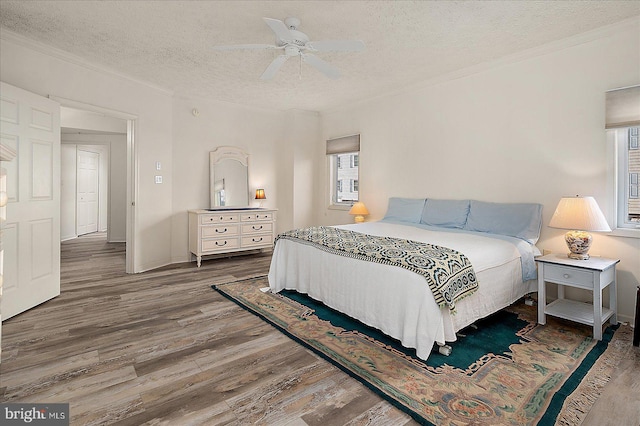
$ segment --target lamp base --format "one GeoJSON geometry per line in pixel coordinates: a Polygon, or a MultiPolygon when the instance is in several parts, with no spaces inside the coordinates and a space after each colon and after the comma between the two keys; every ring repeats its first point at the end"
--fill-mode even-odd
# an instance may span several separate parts
{"type": "Polygon", "coordinates": [[[591,234],[587,232],[583,231],[570,231],[565,234],[565,240],[570,252],[568,255],[569,258],[580,260],[586,260],[590,258],[588,252],[591,246],[593,239],[591,234]]]}
{"type": "Polygon", "coordinates": [[[355,223],[361,223],[365,221],[365,219],[363,215],[356,215],[354,218],[355,223]]]}

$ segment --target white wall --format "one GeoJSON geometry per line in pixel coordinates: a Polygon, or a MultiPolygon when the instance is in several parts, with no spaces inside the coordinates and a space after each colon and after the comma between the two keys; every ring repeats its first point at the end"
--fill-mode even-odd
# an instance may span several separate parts
{"type": "Polygon", "coordinates": [[[277,149],[279,153],[278,160],[277,174],[280,191],[284,191],[289,196],[279,201],[279,210],[278,219],[280,223],[279,229],[283,231],[312,225],[314,213],[314,179],[317,173],[315,166],[315,149],[320,142],[320,117],[318,113],[299,110],[291,110],[286,112],[284,134],[278,144],[277,149]]]}
{"type": "Polygon", "coordinates": [[[60,203],[61,207],[60,222],[61,220],[60,233],[61,242],[77,237],[76,230],[76,210],[77,178],[76,167],[77,161],[76,144],[61,144],[61,198],[60,203]]]}
{"type": "Polygon", "coordinates": [[[136,198],[137,221],[134,235],[135,249],[135,272],[150,269],[171,263],[172,165],[173,142],[172,137],[172,98],[170,93],[99,69],[63,52],[21,38],[3,30],[0,41],[0,74],[3,81],[43,96],[50,95],[125,113],[136,116],[135,140],[138,157],[138,184],[136,198]],[[164,163],[163,184],[158,185],[154,183],[156,159],[164,163]]]}
{"type": "MultiPolygon", "coordinates": [[[[371,212],[370,220],[384,216],[388,198],[393,196],[471,199],[501,202],[535,202],[544,204],[544,224],[539,247],[558,252],[566,251],[562,231],[546,227],[560,198],[567,194],[593,195],[609,218],[614,210],[611,189],[612,146],[607,146],[604,129],[604,92],[609,89],[640,83],[640,26],[637,20],[614,29],[588,34],[553,46],[496,63],[469,75],[459,73],[404,92],[328,112],[322,115],[323,139],[355,133],[361,133],[360,174],[360,196],[371,212]]],[[[630,320],[634,315],[635,288],[640,279],[640,239],[615,237],[600,234],[594,236],[593,254],[622,259],[619,265],[618,306],[622,319],[630,320]]],[[[326,197],[316,205],[316,222],[328,224],[352,222],[347,213],[327,209],[328,201],[326,197]]],[[[317,193],[328,194],[323,143],[316,150],[318,167],[323,173],[317,184],[317,193]]],[[[587,294],[578,294],[580,298],[589,299],[587,294]]]]}
{"type": "MultiPolygon", "coordinates": [[[[237,146],[249,153],[249,175],[250,205],[259,205],[253,198],[256,188],[264,188],[267,197],[262,206],[279,209],[277,216],[277,232],[294,228],[293,206],[294,202],[293,172],[297,167],[296,158],[313,155],[308,150],[303,154],[298,153],[306,146],[312,146],[317,142],[319,131],[318,114],[297,111],[287,112],[253,108],[205,99],[175,98],[173,105],[173,172],[172,259],[176,263],[190,260],[188,248],[188,209],[209,208],[209,152],[220,146],[237,146]],[[200,113],[196,116],[191,113],[194,107],[200,113]],[[299,117],[292,124],[291,117],[299,117]]],[[[312,223],[312,213],[310,209],[299,213],[298,222],[308,224],[312,223]]],[[[297,185],[311,186],[312,176],[300,176],[297,185]]]]}

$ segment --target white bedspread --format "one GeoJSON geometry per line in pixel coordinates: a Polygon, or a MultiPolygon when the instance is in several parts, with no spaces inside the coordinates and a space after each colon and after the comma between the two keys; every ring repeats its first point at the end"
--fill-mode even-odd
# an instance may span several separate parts
{"type": "Polygon", "coordinates": [[[434,342],[456,341],[455,332],[477,320],[507,306],[525,294],[535,290],[535,281],[523,283],[519,252],[514,244],[506,241],[473,234],[426,230],[415,227],[383,222],[370,222],[359,224],[340,226],[340,228],[376,235],[408,239],[434,244],[454,249],[466,255],[473,266],[479,285],[478,291],[468,297],[457,302],[455,314],[451,314],[447,308],[439,309],[424,277],[402,268],[335,255],[306,244],[284,239],[279,240],[275,247],[268,278],[272,291],[277,292],[283,289],[289,289],[304,293],[401,341],[404,346],[415,348],[419,357],[425,359],[430,355],[434,342]]]}

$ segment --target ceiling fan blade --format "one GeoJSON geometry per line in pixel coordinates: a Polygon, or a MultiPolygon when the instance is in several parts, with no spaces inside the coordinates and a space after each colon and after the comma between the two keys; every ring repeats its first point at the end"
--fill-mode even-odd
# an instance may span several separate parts
{"type": "Polygon", "coordinates": [[[213,50],[229,50],[250,49],[278,49],[280,48],[274,45],[260,44],[239,44],[241,45],[213,46],[213,50]]]}
{"type": "Polygon", "coordinates": [[[313,41],[306,44],[307,47],[314,51],[326,51],[359,52],[365,50],[365,45],[362,41],[356,40],[329,40],[327,41],[313,41]]]}
{"type": "Polygon", "coordinates": [[[263,73],[260,78],[262,80],[268,80],[273,78],[277,72],[281,67],[287,60],[290,57],[286,55],[280,55],[273,60],[263,73]]]}
{"type": "Polygon", "coordinates": [[[339,70],[334,67],[327,62],[312,54],[302,54],[302,59],[330,78],[335,79],[339,78],[340,74],[339,70]]]}
{"type": "Polygon", "coordinates": [[[282,21],[276,19],[268,18],[262,18],[266,23],[276,35],[277,39],[284,41],[293,41],[294,37],[286,26],[282,21]]]}

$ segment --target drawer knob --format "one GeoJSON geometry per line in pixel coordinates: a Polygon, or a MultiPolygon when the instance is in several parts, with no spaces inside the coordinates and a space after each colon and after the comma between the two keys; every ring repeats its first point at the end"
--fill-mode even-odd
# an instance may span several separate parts
{"type": "Polygon", "coordinates": [[[263,228],[263,226],[262,225],[258,227],[257,227],[254,225],[252,226],[253,230],[262,230],[263,228]]]}
{"type": "Polygon", "coordinates": [[[259,239],[253,238],[252,241],[255,242],[260,242],[264,239],[261,237],[259,239]]]}
{"type": "Polygon", "coordinates": [[[563,273],[563,277],[566,279],[570,278],[570,275],[565,273],[564,275],[563,273]]]}
{"type": "Polygon", "coordinates": [[[217,234],[218,233],[225,233],[227,232],[227,228],[225,228],[225,229],[221,231],[222,230],[217,229],[215,230],[217,234]]]}
{"type": "Polygon", "coordinates": [[[226,239],[221,245],[218,241],[215,242],[216,246],[225,246],[227,243],[226,239]]]}

